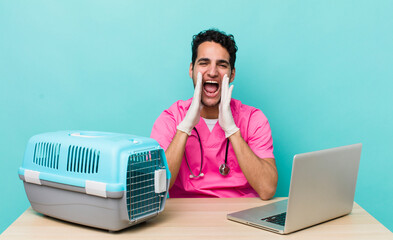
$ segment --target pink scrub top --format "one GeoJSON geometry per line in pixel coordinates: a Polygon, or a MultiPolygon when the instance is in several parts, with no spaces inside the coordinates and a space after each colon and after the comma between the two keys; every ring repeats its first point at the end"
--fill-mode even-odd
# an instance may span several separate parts
{"type": "MultiPolygon", "coordinates": [[[[217,121],[212,131],[209,130],[204,120],[201,117],[199,123],[195,126],[199,134],[203,149],[204,157],[203,161],[202,172],[205,176],[194,178],[190,178],[190,174],[184,155],[177,178],[173,186],[169,192],[169,197],[219,197],[223,198],[236,197],[259,197],[255,190],[250,186],[241,170],[231,144],[229,144],[227,163],[230,169],[228,176],[222,176],[219,171],[219,166],[225,162],[226,142],[225,134],[217,121]]],[[[273,151],[273,143],[270,126],[267,119],[261,110],[242,104],[239,100],[231,99],[231,109],[235,123],[240,129],[241,134],[243,138],[255,154],[261,158],[274,158],[273,151]]],[[[168,148],[177,130],[177,127],[184,118],[191,103],[192,99],[186,101],[180,100],[176,102],[168,109],[162,112],[154,124],[151,134],[151,138],[155,139],[165,151],[168,148]]],[[[201,160],[201,153],[200,146],[196,132],[193,130],[192,135],[188,138],[185,149],[185,153],[191,169],[194,175],[198,175],[200,170],[201,160]]]]}

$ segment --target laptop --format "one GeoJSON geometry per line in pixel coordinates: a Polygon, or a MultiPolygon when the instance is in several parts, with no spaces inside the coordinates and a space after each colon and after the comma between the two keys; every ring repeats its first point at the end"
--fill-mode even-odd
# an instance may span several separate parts
{"type": "Polygon", "coordinates": [[[262,206],[228,214],[227,219],[255,227],[281,234],[287,234],[296,231],[349,214],[352,210],[353,206],[356,184],[361,152],[362,143],[295,155],[293,160],[293,164],[289,195],[288,199],[276,202],[262,206]]]}

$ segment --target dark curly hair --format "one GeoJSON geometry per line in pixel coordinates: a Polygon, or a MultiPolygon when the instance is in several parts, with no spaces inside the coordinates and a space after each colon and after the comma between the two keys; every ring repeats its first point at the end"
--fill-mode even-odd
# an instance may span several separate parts
{"type": "Polygon", "coordinates": [[[227,50],[230,56],[229,62],[230,62],[231,69],[234,69],[236,57],[237,47],[234,38],[234,36],[230,34],[229,35],[224,32],[220,31],[217,29],[210,29],[208,30],[202,31],[196,35],[193,36],[192,45],[192,65],[194,66],[197,56],[197,51],[200,44],[207,41],[211,41],[215,42],[219,44],[227,50]]]}

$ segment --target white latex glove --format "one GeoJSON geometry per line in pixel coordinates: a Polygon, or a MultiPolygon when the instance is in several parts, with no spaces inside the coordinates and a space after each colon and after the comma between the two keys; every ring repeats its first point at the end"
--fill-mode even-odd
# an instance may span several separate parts
{"type": "Polygon", "coordinates": [[[200,118],[200,112],[202,108],[201,100],[202,84],[202,73],[198,72],[196,85],[195,87],[193,99],[191,104],[184,119],[183,120],[177,127],[177,129],[188,134],[190,137],[191,133],[191,132],[195,125],[199,122],[200,118]]]}
{"type": "Polygon", "coordinates": [[[233,87],[233,85],[229,87],[229,79],[227,75],[224,75],[222,83],[221,96],[221,100],[219,106],[219,124],[224,131],[225,133],[225,137],[227,138],[238,131],[239,129],[236,125],[234,121],[230,106],[231,98],[233,87]]]}

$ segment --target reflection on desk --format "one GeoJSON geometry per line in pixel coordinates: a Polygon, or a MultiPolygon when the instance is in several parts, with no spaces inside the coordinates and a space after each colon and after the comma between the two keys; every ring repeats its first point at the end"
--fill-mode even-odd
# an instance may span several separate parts
{"type": "Polygon", "coordinates": [[[19,239],[35,239],[40,240],[51,239],[92,239],[96,240],[121,239],[192,239],[223,239],[227,240],[234,239],[321,239],[393,239],[392,233],[363,209],[355,203],[351,214],[307,229],[284,236],[230,221],[226,219],[227,213],[238,211],[253,207],[259,206],[283,199],[284,198],[276,198],[270,201],[263,201],[257,198],[239,198],[177,199],[173,198],[167,200],[164,212],[159,216],[147,222],[126,229],[122,231],[113,233],[106,231],[87,227],[43,216],[30,208],[25,211],[0,237],[0,239],[14,240],[19,239]]]}

